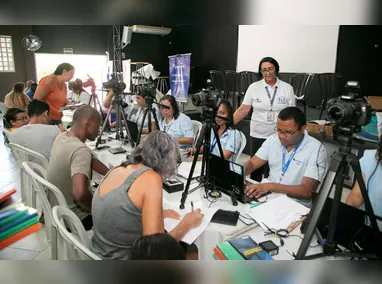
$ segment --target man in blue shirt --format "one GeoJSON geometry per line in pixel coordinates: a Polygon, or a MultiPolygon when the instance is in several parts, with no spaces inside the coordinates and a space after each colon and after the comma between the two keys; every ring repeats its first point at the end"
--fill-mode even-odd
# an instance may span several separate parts
{"type": "Polygon", "coordinates": [[[34,97],[34,94],[38,85],[39,84],[33,83],[32,82],[30,89],[26,91],[26,94],[30,99],[32,101],[34,97]]]}

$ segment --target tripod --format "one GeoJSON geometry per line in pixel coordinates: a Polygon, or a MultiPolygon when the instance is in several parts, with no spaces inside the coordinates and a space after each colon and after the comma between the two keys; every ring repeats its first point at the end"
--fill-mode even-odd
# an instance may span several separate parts
{"type": "Polygon", "coordinates": [[[360,165],[357,156],[351,152],[352,138],[356,126],[336,126],[335,133],[338,132],[338,136],[334,138],[340,143],[339,151],[334,154],[330,167],[322,188],[308,216],[308,221],[305,234],[296,256],[296,259],[313,259],[330,255],[337,256],[359,257],[376,258],[377,256],[373,254],[363,254],[343,252],[336,252],[337,246],[335,239],[335,235],[337,218],[340,205],[344,179],[346,171],[350,165],[354,171],[356,180],[360,187],[365,206],[366,211],[371,223],[373,229],[377,234],[379,231],[376,219],[362,176],[360,165]],[[335,193],[329,221],[328,233],[326,239],[323,245],[323,253],[321,253],[305,257],[305,256],[313,235],[317,230],[317,224],[326,201],[334,184],[335,184],[335,193]]]}
{"type": "Polygon", "coordinates": [[[159,125],[157,117],[155,108],[152,108],[153,101],[153,97],[151,96],[146,96],[145,100],[148,107],[145,109],[139,132],[136,143],[136,145],[139,145],[140,140],[142,133],[146,116],[148,116],[148,133],[151,133],[152,131],[151,118],[151,114],[152,114],[154,119],[157,130],[159,130],[159,125]]]}
{"type": "Polygon", "coordinates": [[[127,127],[126,118],[122,104],[122,97],[123,95],[116,92],[113,93],[115,94],[108,113],[104,121],[102,129],[100,134],[97,140],[95,147],[97,150],[98,145],[101,143],[101,139],[103,134],[105,130],[108,125],[108,119],[111,114],[111,110],[115,105],[117,117],[116,118],[116,140],[123,140],[124,138],[123,128],[122,121],[122,117],[125,122],[125,128],[127,135],[128,140],[129,140],[132,147],[134,147],[134,143],[129,131],[127,127]]]}
{"type": "MultiPolygon", "coordinates": [[[[204,186],[206,197],[209,190],[214,187],[213,183],[210,181],[209,174],[209,160],[210,150],[210,146],[211,130],[213,131],[220,154],[221,157],[224,157],[222,148],[216,125],[213,121],[215,115],[211,115],[207,112],[207,118],[204,123],[200,132],[196,145],[196,149],[190,172],[189,174],[184,192],[183,191],[181,199],[180,210],[185,208],[185,204],[188,194],[193,192],[199,188],[204,186]],[[192,178],[201,148],[203,144],[204,140],[203,156],[201,172],[199,183],[199,185],[190,191],[189,190],[192,178]]],[[[232,189],[231,194],[231,198],[233,205],[237,206],[237,198],[236,194],[232,189]]],[[[207,111],[203,108],[203,114],[207,111]]],[[[230,181],[228,187],[231,188],[230,181]]],[[[228,175],[228,172],[224,173],[224,174],[228,175]]],[[[228,169],[225,170],[228,171],[228,169]]]]}
{"type": "Polygon", "coordinates": [[[104,122],[106,118],[106,116],[102,109],[98,96],[98,95],[93,92],[90,96],[88,105],[93,107],[97,110],[99,109],[101,113],[101,124],[103,125],[104,122]]]}

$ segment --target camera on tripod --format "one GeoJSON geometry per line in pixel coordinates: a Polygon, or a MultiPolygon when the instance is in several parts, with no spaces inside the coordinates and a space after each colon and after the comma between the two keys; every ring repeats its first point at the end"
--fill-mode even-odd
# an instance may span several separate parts
{"type": "Polygon", "coordinates": [[[348,93],[340,97],[329,100],[327,104],[327,118],[334,124],[340,126],[353,126],[356,128],[355,132],[359,132],[361,129],[361,127],[366,125],[371,121],[372,110],[370,105],[360,94],[360,87],[358,82],[354,81],[348,81],[345,86],[348,93]]]}
{"type": "Polygon", "coordinates": [[[193,95],[192,97],[192,101],[193,105],[198,106],[202,106],[202,119],[205,120],[213,120],[215,117],[221,101],[221,96],[220,91],[214,89],[211,85],[211,81],[207,79],[207,85],[208,85],[207,89],[202,89],[202,91],[193,95]]]}
{"type": "Polygon", "coordinates": [[[112,89],[114,94],[118,94],[122,93],[122,91],[120,83],[117,78],[116,79],[114,75],[112,75],[112,78],[107,82],[102,83],[102,87],[105,89],[112,89]]]}
{"type": "Polygon", "coordinates": [[[137,93],[137,95],[138,95],[144,98],[145,98],[145,102],[149,105],[152,104],[156,96],[156,87],[155,83],[151,82],[138,86],[137,93]]]}
{"type": "Polygon", "coordinates": [[[214,89],[211,85],[211,80],[207,80],[207,85],[208,85],[207,89],[202,89],[202,91],[193,95],[192,98],[192,103],[196,106],[200,106],[209,108],[216,109],[219,107],[221,99],[220,91],[214,89]]]}

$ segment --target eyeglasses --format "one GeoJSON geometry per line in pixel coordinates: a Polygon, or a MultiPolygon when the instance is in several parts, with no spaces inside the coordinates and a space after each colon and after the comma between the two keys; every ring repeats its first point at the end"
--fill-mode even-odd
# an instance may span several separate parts
{"type": "Polygon", "coordinates": [[[161,104],[160,109],[163,110],[170,110],[170,107],[168,106],[162,106],[161,104]]]}
{"type": "Polygon", "coordinates": [[[272,73],[275,69],[275,67],[271,67],[267,69],[262,69],[261,72],[262,74],[267,73],[272,73]]]}
{"type": "Polygon", "coordinates": [[[277,126],[273,129],[278,133],[282,135],[287,137],[291,137],[293,135],[298,131],[302,128],[300,128],[294,131],[283,131],[279,130],[277,126]]]}
{"type": "Polygon", "coordinates": [[[19,121],[23,121],[28,120],[28,117],[23,117],[21,118],[17,118],[14,120],[19,121]]]}

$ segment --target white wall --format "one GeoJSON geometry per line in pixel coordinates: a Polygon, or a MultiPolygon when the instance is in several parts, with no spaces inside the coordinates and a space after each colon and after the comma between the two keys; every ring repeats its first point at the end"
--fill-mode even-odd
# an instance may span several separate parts
{"type": "Polygon", "coordinates": [[[304,72],[320,73],[329,72],[335,72],[339,25],[325,26],[314,26],[280,25],[275,26],[267,25],[239,25],[239,32],[237,71],[258,71],[258,65],[260,60],[264,57],[269,56],[275,58],[278,62],[280,66],[280,72],[289,72],[293,73],[304,72]]]}

